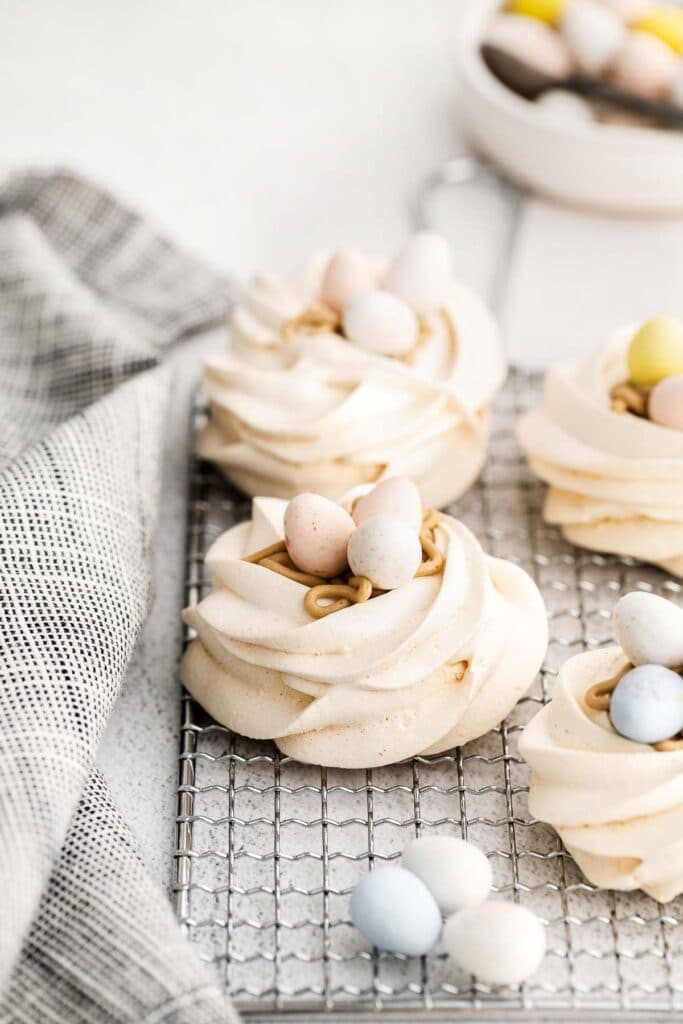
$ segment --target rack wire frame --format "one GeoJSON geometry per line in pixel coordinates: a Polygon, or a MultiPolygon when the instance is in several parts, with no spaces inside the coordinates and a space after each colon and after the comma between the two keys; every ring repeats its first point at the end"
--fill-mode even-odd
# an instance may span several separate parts
{"type": "MultiPolygon", "coordinates": [[[[575,549],[541,519],[542,487],[531,477],[514,438],[514,421],[540,397],[539,378],[514,370],[497,405],[486,466],[476,486],[449,510],[471,527],[489,553],[521,564],[535,578],[547,603],[551,639],[545,663],[531,690],[497,729],[465,747],[376,770],[346,771],[303,765],[281,755],[273,744],[246,740],[210,720],[189,696],[183,692],[173,895],[178,917],[204,960],[220,970],[227,990],[246,1017],[266,1021],[295,1016],[298,1021],[428,1020],[669,1020],[683,1010],[683,897],[663,906],[643,894],[600,891],[586,881],[551,829],[528,815],[528,772],[517,752],[517,738],[527,720],[549,699],[557,669],[571,655],[611,643],[611,611],[619,595],[635,588],[658,593],[683,605],[682,585],[652,566],[575,549]],[[548,923],[548,952],[539,972],[518,988],[492,988],[458,971],[439,949],[430,958],[412,959],[369,950],[348,919],[349,893],[362,872],[396,860],[410,837],[440,832],[474,840],[490,856],[497,893],[531,908],[548,923]]],[[[187,541],[186,603],[195,604],[209,591],[203,555],[223,529],[249,516],[249,501],[203,463],[192,460],[187,541]]]]}

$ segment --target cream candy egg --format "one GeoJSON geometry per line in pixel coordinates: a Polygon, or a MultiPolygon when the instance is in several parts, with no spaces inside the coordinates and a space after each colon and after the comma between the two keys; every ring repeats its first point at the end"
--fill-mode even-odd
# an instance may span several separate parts
{"type": "Polygon", "coordinates": [[[601,0],[602,6],[606,7],[613,11],[625,24],[631,25],[650,11],[653,6],[652,0],[601,0]]]}
{"type": "Polygon", "coordinates": [[[641,32],[630,32],[611,66],[611,77],[615,83],[649,98],[656,99],[664,98],[672,85],[677,69],[677,57],[669,47],[654,36],[641,32]]]}
{"type": "Polygon", "coordinates": [[[294,564],[304,572],[323,577],[332,577],[344,571],[347,565],[347,551],[349,540],[355,529],[355,524],[352,518],[341,506],[326,498],[312,493],[302,493],[289,501],[284,514],[284,531],[287,550],[294,564]]]}
{"type": "Polygon", "coordinates": [[[674,669],[683,665],[683,611],[671,602],[657,595],[636,591],[626,595],[617,602],[613,615],[614,634],[625,655],[634,666],[654,664],[674,669]]]}
{"type": "Polygon", "coordinates": [[[385,516],[377,516],[362,523],[352,535],[348,545],[348,561],[354,575],[368,578],[377,589],[392,590],[401,587],[412,580],[422,561],[422,547],[414,530],[405,522],[385,516]]]}
{"type": "Polygon", "coordinates": [[[590,122],[595,120],[594,110],[589,102],[582,97],[562,89],[551,89],[544,93],[537,101],[537,107],[548,119],[560,124],[578,124],[590,122]]]}
{"type": "Polygon", "coordinates": [[[401,299],[387,291],[377,290],[359,296],[345,306],[342,317],[344,332],[350,341],[374,353],[390,356],[404,356],[416,345],[419,333],[419,324],[413,311],[401,299]]]}
{"type": "Polygon", "coordinates": [[[422,521],[422,502],[416,485],[407,477],[394,477],[382,481],[366,494],[360,497],[353,506],[352,517],[357,526],[374,517],[381,515],[405,521],[416,533],[420,532],[422,521]]]}
{"type": "Polygon", "coordinates": [[[576,0],[569,7],[561,23],[561,31],[577,61],[580,68],[589,75],[600,75],[616,56],[626,37],[627,30],[621,20],[614,12],[592,0],[576,0]]]}
{"type": "Polygon", "coordinates": [[[425,316],[437,310],[445,302],[452,275],[452,264],[450,250],[446,241],[436,233],[425,231],[415,234],[394,259],[387,270],[384,281],[385,288],[402,299],[418,316],[425,316]]]}
{"type": "Polygon", "coordinates": [[[574,66],[574,61],[568,45],[559,33],[541,21],[518,14],[506,12],[495,16],[488,26],[483,41],[504,51],[553,78],[564,78],[571,72],[574,66]]]}
{"type": "Polygon", "coordinates": [[[339,249],[331,256],[324,273],[321,284],[320,297],[323,303],[334,310],[341,312],[346,305],[359,295],[377,288],[377,270],[366,256],[354,249],[339,249]]]}
{"type": "Polygon", "coordinates": [[[484,902],[490,893],[492,882],[492,871],[488,860],[484,853],[472,844],[454,836],[437,835],[417,838],[406,846],[401,856],[401,866],[417,875],[425,884],[434,897],[442,913],[447,915],[484,902]]]}
{"type": "Polygon", "coordinates": [[[683,372],[663,379],[658,384],[654,386],[650,394],[648,404],[648,411],[650,419],[662,426],[672,429],[683,430],[683,372]]]}
{"type": "Polygon", "coordinates": [[[518,904],[500,901],[487,901],[481,905],[463,910],[449,918],[444,928],[443,943],[448,953],[461,968],[488,984],[517,985],[530,977],[541,964],[546,948],[545,928],[538,918],[526,908],[518,904]]]}

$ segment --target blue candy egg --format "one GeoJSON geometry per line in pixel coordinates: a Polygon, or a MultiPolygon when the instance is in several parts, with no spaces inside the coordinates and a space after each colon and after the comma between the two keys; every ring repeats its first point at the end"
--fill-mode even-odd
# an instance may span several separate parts
{"type": "Polygon", "coordinates": [[[434,949],[442,930],[442,919],[437,903],[425,885],[416,875],[399,867],[383,867],[374,870],[363,876],[354,889],[351,897],[350,914],[354,925],[371,944],[382,950],[413,956],[426,955],[434,949]]]}
{"type": "Polygon", "coordinates": [[[652,744],[674,737],[683,727],[683,678],[675,672],[661,665],[647,664],[633,669],[624,675],[612,693],[610,705],[610,716],[615,729],[624,737],[645,744],[652,744]]]}

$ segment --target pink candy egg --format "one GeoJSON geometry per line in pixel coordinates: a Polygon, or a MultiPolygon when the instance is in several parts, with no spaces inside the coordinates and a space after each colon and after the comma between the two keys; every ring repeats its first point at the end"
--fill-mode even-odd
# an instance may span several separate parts
{"type": "Polygon", "coordinates": [[[665,378],[656,385],[652,390],[649,397],[648,410],[650,418],[656,423],[662,426],[683,431],[683,373],[665,378]]]}
{"type": "Polygon", "coordinates": [[[636,31],[629,34],[611,66],[611,77],[616,84],[646,97],[654,99],[664,98],[671,87],[677,70],[678,60],[673,51],[665,44],[653,36],[643,32],[636,31]]]}
{"type": "Polygon", "coordinates": [[[410,479],[403,477],[394,477],[382,481],[356,502],[352,514],[356,527],[376,516],[386,516],[404,521],[419,534],[422,521],[422,504],[419,492],[416,486],[410,479]]]}
{"type": "Polygon", "coordinates": [[[339,311],[358,295],[373,290],[377,284],[378,277],[376,268],[363,254],[353,249],[340,249],[334,252],[323,275],[320,297],[322,302],[334,310],[339,311]]]}
{"type": "Polygon", "coordinates": [[[562,78],[571,72],[574,62],[568,46],[560,34],[548,25],[537,19],[512,13],[502,13],[493,18],[487,29],[484,41],[506,52],[527,64],[553,77],[562,78]]]}
{"type": "Polygon", "coordinates": [[[284,518],[285,543],[290,557],[296,566],[304,572],[323,577],[331,577],[343,572],[347,566],[347,551],[349,540],[355,529],[355,523],[349,514],[338,504],[322,496],[311,493],[302,493],[293,498],[286,507],[284,518]]]}

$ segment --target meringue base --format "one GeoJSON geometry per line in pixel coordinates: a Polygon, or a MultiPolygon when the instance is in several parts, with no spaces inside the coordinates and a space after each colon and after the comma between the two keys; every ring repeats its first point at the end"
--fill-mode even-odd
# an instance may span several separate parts
{"type": "Polygon", "coordinates": [[[395,763],[415,755],[437,753],[480,736],[498,724],[532,683],[547,648],[547,622],[543,599],[531,578],[514,564],[486,556],[471,531],[450,516],[438,514],[434,541],[446,558],[441,574],[416,577],[404,586],[315,620],[305,611],[306,586],[243,558],[282,537],[285,501],[256,498],[252,520],[231,528],[215,542],[207,556],[214,589],[200,604],[184,611],[185,622],[198,633],[183,657],[181,679],[189,691],[218,722],[252,739],[273,739],[283,753],[303,762],[346,768],[368,768],[395,763]]]}
{"type": "Polygon", "coordinates": [[[683,891],[683,751],[657,751],[651,746],[634,742],[615,733],[607,713],[588,708],[583,697],[591,686],[616,674],[629,664],[619,646],[574,656],[563,666],[558,676],[552,701],[529,722],[520,740],[519,750],[531,768],[529,809],[532,816],[552,825],[589,881],[600,887],[627,891],[641,889],[656,900],[667,902],[683,891]]]}
{"type": "Polygon", "coordinates": [[[294,463],[278,458],[258,445],[258,440],[238,437],[239,425],[234,421],[226,431],[225,413],[220,427],[211,420],[198,435],[195,449],[199,457],[215,464],[224,476],[248,495],[267,494],[288,500],[302,492],[311,491],[334,500],[358,485],[375,484],[386,477],[409,476],[419,489],[423,505],[441,508],[463,495],[478,477],[486,457],[490,420],[490,409],[478,411],[472,424],[460,420],[449,430],[436,436],[406,440],[404,446],[394,451],[389,460],[377,458],[380,453],[360,452],[341,458],[318,462],[294,463]]]}

